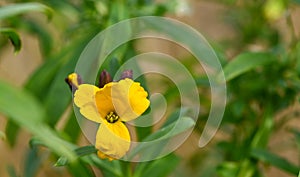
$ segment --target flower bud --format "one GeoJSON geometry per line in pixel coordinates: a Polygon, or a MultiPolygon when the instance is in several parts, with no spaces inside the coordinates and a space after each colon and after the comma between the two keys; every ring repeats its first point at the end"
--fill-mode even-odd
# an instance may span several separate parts
{"type": "Polygon", "coordinates": [[[73,74],[69,74],[67,78],[65,80],[66,82],[69,86],[72,92],[76,91],[77,90],[79,85],[83,83],[81,76],[75,73],[71,73],[73,74]]]}
{"type": "Polygon", "coordinates": [[[103,70],[100,75],[98,87],[99,85],[99,88],[103,88],[104,86],[105,85],[110,82],[112,82],[112,79],[109,73],[105,70],[103,70]]]}
{"type": "Polygon", "coordinates": [[[132,79],[133,79],[133,71],[131,70],[125,70],[124,72],[123,70],[120,80],[127,78],[132,79]]]}

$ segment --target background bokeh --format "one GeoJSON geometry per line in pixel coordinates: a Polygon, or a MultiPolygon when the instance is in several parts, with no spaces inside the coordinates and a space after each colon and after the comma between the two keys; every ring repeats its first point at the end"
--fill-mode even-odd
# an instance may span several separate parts
{"type": "MultiPolygon", "coordinates": [[[[85,45],[94,35],[111,25],[124,19],[146,15],[164,16],[176,19],[189,25],[200,32],[210,43],[220,59],[227,79],[228,102],[221,126],[213,140],[203,148],[198,148],[198,141],[206,121],[210,106],[210,88],[202,67],[190,53],[174,43],[158,39],[142,39],[133,41],[110,56],[112,61],[103,67],[112,72],[130,57],[140,53],[154,51],[168,54],[176,58],[187,67],[195,79],[200,93],[201,105],[201,112],[193,133],[181,147],[176,150],[176,161],[157,161],[158,167],[149,162],[149,170],[154,176],[245,177],[288,177],[297,176],[300,164],[300,107],[299,103],[300,79],[300,2],[296,0],[257,0],[253,1],[241,0],[189,0],[167,1],[119,0],[109,1],[77,0],[45,1],[30,1],[43,4],[51,9],[51,18],[47,17],[48,11],[43,9],[30,11],[5,18],[0,14],[0,28],[10,28],[19,34],[22,44],[20,51],[15,53],[15,46],[10,43],[8,34],[0,34],[0,81],[14,88],[22,89],[34,96],[45,109],[49,120],[43,120],[61,139],[79,146],[86,146],[90,144],[81,133],[72,114],[71,93],[64,79],[74,68],[71,61],[75,61],[85,45]],[[153,173],[158,169],[168,169],[160,174],[153,173]],[[56,92],[58,95],[49,100],[56,92]]],[[[28,145],[36,135],[13,119],[2,108],[0,119],[0,176],[6,177],[23,176],[73,176],[92,173],[78,173],[84,169],[91,169],[98,176],[110,176],[109,172],[105,172],[101,163],[80,162],[79,164],[56,167],[54,165],[61,155],[47,146],[28,145]]],[[[178,94],[174,85],[168,79],[155,75],[148,75],[145,80],[150,90],[162,92],[168,102],[168,111],[165,120],[176,111],[178,106],[178,94]]],[[[137,163],[127,164],[120,162],[121,166],[129,166],[132,176],[144,176],[136,172],[141,165],[137,163]]],[[[5,0],[0,2],[0,9],[14,3],[28,3],[29,1],[16,0],[5,0]]],[[[160,129],[161,122],[142,136],[137,130],[137,138],[142,138],[160,129]]],[[[0,87],[0,103],[12,101],[2,99],[6,98],[0,87]]],[[[11,103],[17,107],[19,103],[11,103]]]]}

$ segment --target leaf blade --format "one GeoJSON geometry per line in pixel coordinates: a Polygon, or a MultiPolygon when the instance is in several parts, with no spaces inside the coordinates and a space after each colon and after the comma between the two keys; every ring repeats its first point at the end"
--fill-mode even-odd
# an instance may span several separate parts
{"type": "Polygon", "coordinates": [[[13,29],[11,28],[0,28],[0,33],[1,33],[9,38],[10,41],[14,47],[14,50],[15,54],[19,52],[21,49],[22,44],[21,41],[19,34],[13,29]]]}
{"type": "Polygon", "coordinates": [[[0,8],[0,20],[17,15],[25,13],[34,11],[39,12],[41,12],[47,15],[48,19],[51,18],[52,13],[52,9],[45,5],[40,3],[32,2],[28,2],[30,3],[22,3],[7,5],[0,8]]]}
{"type": "Polygon", "coordinates": [[[158,159],[154,161],[141,163],[137,166],[136,171],[134,175],[134,177],[144,176],[159,177],[166,176],[171,173],[173,169],[177,166],[180,161],[180,158],[174,154],[173,153],[160,159],[158,159]],[[163,167],[165,168],[160,168],[163,167]]]}
{"type": "Polygon", "coordinates": [[[272,55],[273,54],[260,52],[260,53],[247,52],[241,54],[236,57],[224,67],[223,71],[227,82],[242,74],[259,66],[261,66],[269,63],[275,60],[275,57],[272,55]]]}
{"type": "Polygon", "coordinates": [[[24,90],[18,89],[12,86],[11,85],[0,80],[0,112],[7,116],[21,127],[25,128],[39,139],[49,148],[54,152],[60,155],[66,156],[71,162],[77,159],[74,152],[67,146],[65,141],[58,137],[55,132],[42,122],[46,116],[44,109],[38,101],[29,93],[24,90]]]}
{"type": "Polygon", "coordinates": [[[257,159],[270,164],[276,167],[292,174],[297,175],[299,168],[285,159],[263,149],[262,149],[255,148],[251,150],[251,156],[257,159]]]}

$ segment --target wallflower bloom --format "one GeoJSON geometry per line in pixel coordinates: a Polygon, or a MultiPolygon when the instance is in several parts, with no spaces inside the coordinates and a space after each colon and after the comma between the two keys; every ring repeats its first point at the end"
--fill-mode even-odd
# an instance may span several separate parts
{"type": "Polygon", "coordinates": [[[141,115],[149,106],[150,102],[147,98],[148,94],[140,84],[128,78],[126,78],[116,82],[110,82],[106,84],[101,88],[88,84],[81,84],[75,92],[74,97],[74,102],[77,107],[79,107],[81,114],[88,119],[95,122],[100,123],[100,125],[96,135],[96,141],[95,145],[98,150],[98,156],[101,158],[107,158],[110,160],[122,158],[126,154],[130,147],[130,142],[131,140],[129,132],[127,128],[123,122],[131,121],[141,115]]]}

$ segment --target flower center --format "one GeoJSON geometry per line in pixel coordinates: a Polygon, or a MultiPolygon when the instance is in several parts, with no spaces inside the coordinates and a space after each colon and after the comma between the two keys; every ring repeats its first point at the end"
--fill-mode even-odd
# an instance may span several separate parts
{"type": "Polygon", "coordinates": [[[105,119],[110,123],[114,123],[119,120],[120,117],[114,112],[110,112],[106,115],[105,119]]]}

